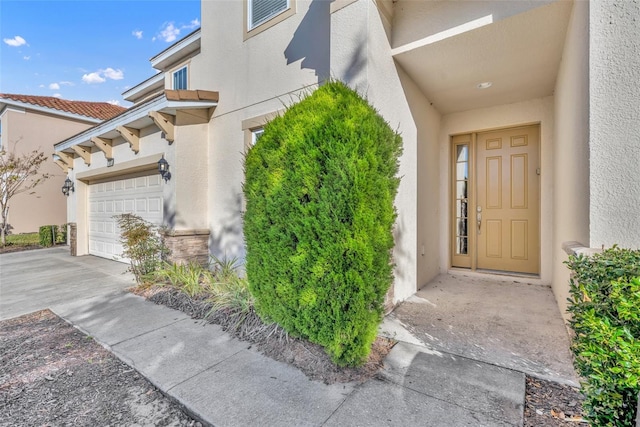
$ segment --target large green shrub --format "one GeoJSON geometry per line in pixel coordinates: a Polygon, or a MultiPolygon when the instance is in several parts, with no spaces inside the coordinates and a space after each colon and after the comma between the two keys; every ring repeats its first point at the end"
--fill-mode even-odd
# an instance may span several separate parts
{"type": "Polygon", "coordinates": [[[330,82],[321,87],[268,124],[258,142],[246,155],[244,193],[247,200],[244,229],[247,249],[246,268],[250,288],[256,299],[257,309],[263,317],[277,322],[291,333],[303,336],[323,346],[338,365],[358,365],[366,360],[383,314],[383,298],[393,280],[391,252],[394,242],[392,230],[396,215],[393,203],[399,183],[398,163],[402,142],[400,137],[368,103],[355,92],[339,82],[330,82]]]}
{"type": "Polygon", "coordinates": [[[571,347],[575,355],[575,367],[583,379],[582,390],[585,396],[584,406],[588,419],[596,426],[634,426],[640,388],[640,277],[640,251],[614,247],[592,257],[572,256],[567,263],[573,274],[570,288],[569,311],[572,315],[571,326],[576,333],[571,347]]]}
{"type": "Polygon", "coordinates": [[[60,226],[54,225],[47,225],[39,227],[39,243],[41,246],[48,247],[52,246],[56,244],[61,244],[66,242],[66,224],[60,226]]]}

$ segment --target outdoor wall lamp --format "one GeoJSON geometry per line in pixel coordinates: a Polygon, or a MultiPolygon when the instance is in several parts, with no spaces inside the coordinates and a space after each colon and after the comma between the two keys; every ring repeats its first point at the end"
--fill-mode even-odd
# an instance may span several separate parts
{"type": "Polygon", "coordinates": [[[69,196],[70,194],[70,192],[74,192],[75,191],[73,182],[67,177],[62,188],[62,192],[65,196],[69,196]]]}
{"type": "Polygon", "coordinates": [[[164,179],[166,183],[171,178],[171,174],[169,171],[169,165],[167,161],[166,161],[163,156],[158,162],[158,171],[163,179],[164,179]]]}

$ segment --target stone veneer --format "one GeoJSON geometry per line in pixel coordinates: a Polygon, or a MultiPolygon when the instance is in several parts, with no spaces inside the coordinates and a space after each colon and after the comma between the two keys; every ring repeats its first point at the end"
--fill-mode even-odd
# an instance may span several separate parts
{"type": "Polygon", "coordinates": [[[170,230],[164,232],[163,236],[164,242],[169,250],[168,261],[178,264],[184,264],[193,261],[203,265],[209,264],[209,252],[208,245],[210,230],[170,230]]]}
{"type": "Polygon", "coordinates": [[[68,226],[69,227],[68,232],[68,237],[70,249],[70,255],[73,256],[77,256],[77,224],[75,223],[69,223],[68,226]]]}

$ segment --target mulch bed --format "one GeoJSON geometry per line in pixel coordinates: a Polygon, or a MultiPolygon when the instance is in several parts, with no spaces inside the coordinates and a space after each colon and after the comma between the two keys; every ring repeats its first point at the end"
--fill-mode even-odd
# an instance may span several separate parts
{"type": "Polygon", "coordinates": [[[178,406],[163,395],[133,369],[115,357],[107,350],[48,310],[44,310],[0,322],[0,426],[42,426],[71,425],[75,426],[118,425],[196,426],[201,424],[186,415],[178,406]]]}
{"type": "Polygon", "coordinates": [[[586,425],[586,421],[582,417],[582,402],[584,399],[579,390],[573,387],[539,379],[527,376],[526,382],[525,420],[524,427],[571,426],[581,425],[586,425]]]}

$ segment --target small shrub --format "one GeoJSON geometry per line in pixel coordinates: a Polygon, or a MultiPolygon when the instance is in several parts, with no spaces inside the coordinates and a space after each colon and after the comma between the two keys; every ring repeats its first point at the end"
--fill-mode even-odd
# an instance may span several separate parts
{"type": "Polygon", "coordinates": [[[153,277],[157,280],[167,281],[172,286],[182,291],[190,297],[196,296],[205,292],[205,277],[211,274],[203,267],[199,263],[192,262],[187,264],[174,264],[164,263],[163,266],[153,273],[153,277]]]}
{"type": "Polygon", "coordinates": [[[56,244],[65,244],[67,240],[67,224],[63,224],[59,226],[58,225],[56,232],[56,238],[55,240],[56,244]]]}
{"type": "Polygon", "coordinates": [[[366,360],[382,317],[384,296],[393,280],[391,253],[394,243],[392,231],[396,215],[393,204],[399,183],[397,176],[402,139],[367,102],[341,82],[329,82],[267,124],[261,138],[246,154],[244,192],[246,200],[244,228],[247,251],[246,272],[258,311],[264,318],[277,322],[290,333],[303,336],[323,346],[338,365],[360,365],[366,360]]]}
{"type": "Polygon", "coordinates": [[[121,236],[120,240],[123,246],[123,250],[122,257],[130,259],[130,266],[129,270],[133,273],[137,283],[143,283],[148,276],[156,271],[161,267],[163,258],[168,254],[168,250],[164,244],[159,234],[159,228],[148,222],[136,215],[128,213],[114,216],[121,231],[121,236]]]}
{"type": "Polygon", "coordinates": [[[44,225],[39,228],[39,244],[44,247],[52,247],[55,243],[55,237],[54,237],[57,232],[57,225],[44,225]]]}
{"type": "Polygon", "coordinates": [[[576,333],[571,347],[575,357],[574,366],[583,379],[582,390],[585,396],[584,408],[588,419],[596,426],[634,426],[640,388],[640,277],[640,251],[614,247],[592,257],[572,256],[567,263],[573,274],[570,286],[569,311],[572,315],[571,326],[576,333]]]}

